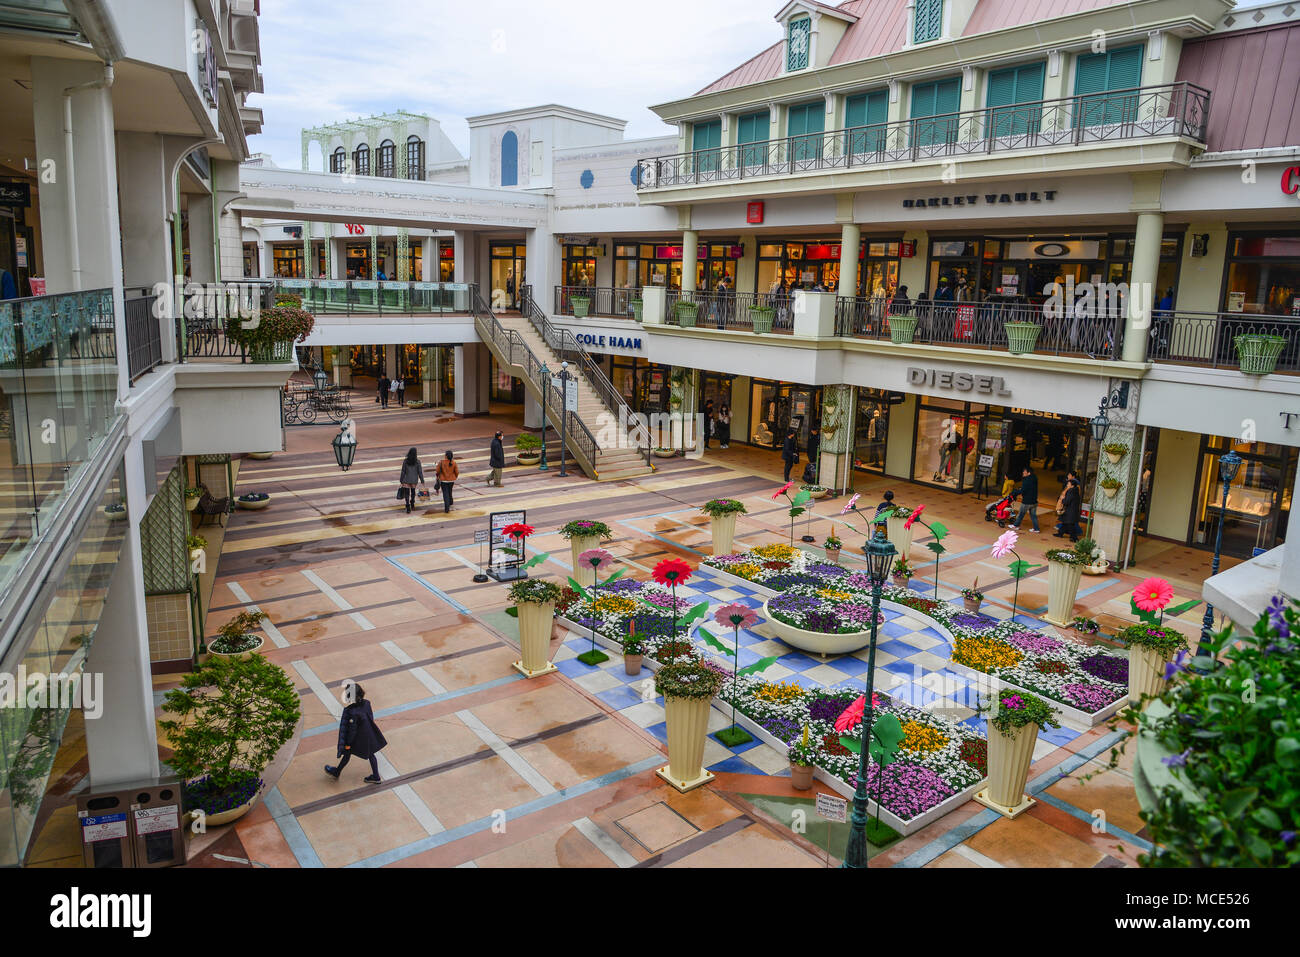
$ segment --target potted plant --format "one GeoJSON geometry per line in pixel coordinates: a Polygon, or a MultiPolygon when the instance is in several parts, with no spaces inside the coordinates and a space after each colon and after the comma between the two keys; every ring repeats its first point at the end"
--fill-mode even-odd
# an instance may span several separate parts
{"type": "Polygon", "coordinates": [[[891,343],[896,344],[912,344],[914,337],[915,329],[918,323],[918,318],[914,315],[894,315],[887,318],[890,331],[891,343]]]}
{"type": "Polygon", "coordinates": [[[268,493],[254,492],[238,496],[235,501],[238,507],[251,510],[258,510],[266,508],[270,502],[270,497],[268,493]]]}
{"type": "Polygon", "coordinates": [[[415,399],[405,401],[406,407],[413,409],[418,409],[423,408],[425,404],[423,400],[415,399]]]}
{"type": "Polygon", "coordinates": [[[1024,793],[1028,772],[1033,759],[1033,751],[1040,728],[1058,728],[1057,713],[1040,698],[1026,692],[1002,689],[988,719],[987,748],[988,782],[986,788],[976,794],[976,800],[1009,817],[1015,817],[1035,802],[1024,793]]]}
{"type": "Polygon", "coordinates": [[[596,580],[595,569],[579,561],[579,556],[585,552],[598,548],[602,541],[612,539],[612,531],[606,523],[597,521],[575,520],[567,523],[559,529],[560,535],[570,543],[574,577],[582,586],[591,586],[596,580]]]}
{"type": "Polygon", "coordinates": [[[266,451],[262,452],[252,452],[246,453],[246,456],[251,459],[258,460],[270,460],[273,456],[274,452],[270,451],[266,451]]]}
{"type": "Polygon", "coordinates": [[[158,722],[173,751],[167,763],[182,780],[186,808],[202,814],[205,826],[219,826],[242,816],[253,806],[262,786],[261,773],[293,735],[300,718],[299,695],[283,669],[258,655],[247,658],[214,657],[181,679],[181,686],[165,694],[161,710],[172,716],[158,722]]]}
{"type": "Polygon", "coordinates": [[[791,773],[791,783],[795,790],[807,791],[812,789],[814,770],[814,759],[818,750],[810,739],[809,726],[805,723],[801,737],[790,743],[788,751],[791,773]]]}
{"type": "Polygon", "coordinates": [[[558,670],[549,660],[550,645],[556,604],[561,594],[560,586],[552,582],[539,579],[522,579],[514,582],[509,589],[509,597],[515,604],[512,609],[519,622],[521,659],[513,663],[514,668],[529,679],[558,670]]]}
{"type": "Polygon", "coordinates": [[[541,438],[531,432],[522,432],[515,438],[516,460],[518,464],[527,466],[539,464],[541,456],[542,442],[541,438]]]}
{"type": "Polygon", "coordinates": [[[1089,557],[1083,568],[1084,574],[1094,575],[1105,574],[1109,572],[1109,564],[1104,551],[1092,538],[1082,538],[1076,545],[1076,549],[1089,557]]]}
{"type": "Polygon", "coordinates": [[[675,449],[660,447],[656,446],[653,450],[654,457],[665,458],[672,458],[677,456],[677,450],[675,449]]]}
{"type": "Polygon", "coordinates": [[[1162,693],[1166,684],[1165,674],[1167,665],[1174,659],[1177,653],[1188,649],[1186,638],[1175,630],[1158,625],[1142,622],[1124,629],[1115,636],[1128,646],[1129,660],[1129,699],[1132,704],[1139,705],[1144,698],[1155,697],[1162,693]]]}
{"type": "Polygon", "coordinates": [[[814,484],[809,484],[805,485],[801,485],[801,490],[808,492],[811,498],[815,500],[819,500],[824,498],[828,495],[830,490],[826,487],[814,484]]]}
{"type": "Polygon", "coordinates": [[[1100,632],[1100,624],[1094,619],[1085,615],[1077,615],[1072,618],[1069,627],[1075,636],[1086,643],[1091,643],[1100,632]]]}
{"type": "Polygon", "coordinates": [[[978,582],[977,578],[970,586],[962,589],[961,594],[963,599],[964,609],[967,613],[975,614],[979,613],[980,607],[985,595],[977,589],[978,582]]]}
{"type": "Polygon", "coordinates": [[[202,497],[203,489],[198,487],[186,487],[184,491],[185,510],[189,512],[194,511],[202,497]]]}
{"type": "Polygon", "coordinates": [[[734,499],[715,499],[707,501],[700,510],[709,515],[711,520],[712,550],[715,555],[732,554],[737,515],[746,514],[747,510],[743,503],[734,499]]]}
{"type": "Polygon", "coordinates": [[[104,507],[103,511],[107,518],[111,521],[123,520],[127,518],[127,511],[125,505],[120,503],[114,503],[104,507]]]}
{"type": "Polygon", "coordinates": [[[1098,483],[1108,498],[1114,498],[1121,487],[1123,483],[1111,475],[1106,475],[1098,483]]]}
{"type": "Polygon", "coordinates": [[[723,680],[722,673],[690,658],[665,664],[655,675],[655,690],[665,701],[669,761],[667,766],[657,770],[656,774],[679,791],[685,792],[711,781],[715,776],[703,768],[703,756],[706,740],[711,699],[718,693],[723,680]]]}
{"type": "Polygon", "coordinates": [[[892,509],[882,513],[886,527],[887,538],[894,546],[899,556],[905,558],[910,555],[911,545],[913,536],[912,527],[909,521],[912,513],[911,509],[902,505],[895,505],[892,509]]]}
{"type": "Polygon", "coordinates": [[[1280,335],[1251,333],[1235,336],[1233,342],[1238,354],[1240,371],[1246,374],[1263,375],[1273,372],[1277,361],[1286,344],[1286,338],[1280,335]]]}
{"type": "Polygon", "coordinates": [[[187,536],[187,546],[192,567],[199,562],[204,554],[207,546],[207,541],[203,536],[192,534],[187,536]]]}
{"type": "Polygon", "coordinates": [[[1008,341],[1008,351],[1012,354],[1029,354],[1033,352],[1042,327],[1036,323],[1023,321],[1003,323],[1008,341]]]}
{"type": "Polygon", "coordinates": [[[1058,627],[1066,627],[1073,616],[1073,605],[1077,594],[1084,565],[1091,562],[1091,549],[1080,548],[1086,542],[1079,542],[1071,549],[1049,549],[1046,553],[1048,568],[1048,588],[1049,592],[1048,609],[1045,619],[1058,627]]]}
{"type": "Polygon", "coordinates": [[[679,326],[685,328],[690,328],[696,326],[696,321],[698,309],[698,304],[690,301],[679,300],[676,304],[675,311],[678,321],[679,326]]]}
{"type": "Polygon", "coordinates": [[[247,349],[252,363],[279,363],[291,361],[294,343],[304,341],[314,328],[314,318],[312,314],[298,307],[288,305],[278,306],[260,311],[254,321],[237,318],[228,320],[226,326],[226,337],[247,349]]]}
{"type": "Polygon", "coordinates": [[[775,314],[775,308],[770,306],[751,305],[748,310],[754,333],[762,334],[771,333],[775,314]]]}
{"type": "Polygon", "coordinates": [[[258,611],[245,611],[237,614],[219,629],[218,637],[208,644],[208,651],[213,655],[220,657],[249,658],[263,646],[265,640],[254,632],[267,617],[265,613],[258,611]]]}
{"type": "Polygon", "coordinates": [[[832,533],[827,535],[823,543],[827,561],[833,563],[838,563],[840,558],[840,554],[842,547],[842,541],[832,533]]]}
{"type": "Polygon", "coordinates": [[[906,559],[901,557],[896,559],[892,568],[891,576],[895,585],[899,587],[907,587],[908,582],[913,575],[913,568],[906,559]]]}
{"type": "Polygon", "coordinates": [[[643,322],[643,300],[639,298],[629,300],[634,320],[638,322],[643,322]]]}
{"type": "MultiPolygon", "coordinates": [[[[638,675],[641,670],[646,646],[645,641],[635,635],[634,631],[630,631],[628,636],[623,640],[623,649],[625,674],[632,676],[638,675]]],[[[629,625],[634,628],[634,622],[629,621],[629,625]]]]}
{"type": "Polygon", "coordinates": [[[1106,455],[1111,464],[1117,464],[1129,451],[1129,447],[1121,443],[1107,443],[1102,446],[1102,450],[1106,455]]]}
{"type": "Polygon", "coordinates": [[[570,296],[570,302],[572,309],[572,313],[575,318],[586,318],[589,314],[590,305],[591,299],[586,296],[575,296],[570,296]]]}

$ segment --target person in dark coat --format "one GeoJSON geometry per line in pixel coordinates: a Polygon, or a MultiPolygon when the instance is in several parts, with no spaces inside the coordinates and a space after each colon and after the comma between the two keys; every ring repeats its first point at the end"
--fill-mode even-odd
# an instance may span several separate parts
{"type": "Polygon", "coordinates": [[[388,406],[391,381],[386,374],[381,374],[378,383],[378,397],[382,408],[387,408],[388,406]]]}
{"type": "Polygon", "coordinates": [[[807,454],[809,462],[815,470],[819,467],[818,456],[820,444],[820,431],[818,427],[814,425],[811,429],[807,443],[807,454]]]}
{"type": "Polygon", "coordinates": [[[788,429],[782,448],[782,458],[784,462],[784,481],[789,482],[792,469],[799,457],[796,435],[794,429],[788,429]]]}
{"type": "Polygon", "coordinates": [[[353,699],[345,707],[340,718],[337,749],[340,759],[337,766],[325,765],[325,773],[338,780],[341,772],[352,756],[369,759],[372,774],[364,779],[368,783],[380,783],[377,754],[388,742],[375,723],[371,706],[359,684],[349,683],[345,685],[344,700],[353,699]]]}
{"type": "Polygon", "coordinates": [[[704,432],[704,448],[709,450],[709,443],[711,439],[715,437],[715,404],[713,399],[708,399],[705,404],[703,415],[704,420],[703,424],[704,432]]]}
{"type": "Polygon", "coordinates": [[[1062,507],[1058,516],[1059,520],[1055,537],[1063,537],[1068,535],[1072,541],[1077,542],[1081,533],[1079,523],[1081,516],[1082,495],[1079,483],[1072,479],[1067,482],[1067,486],[1062,498],[1062,507]]]}
{"type": "Polygon", "coordinates": [[[412,511],[415,503],[416,487],[425,482],[424,474],[418,456],[416,448],[412,447],[408,451],[402,466],[399,481],[408,513],[412,511]]]}
{"type": "Polygon", "coordinates": [[[1032,527],[1032,532],[1039,533],[1036,511],[1038,503],[1038,479],[1032,469],[1027,466],[1023,470],[1021,481],[1019,486],[1012,491],[1021,498],[1021,504],[1017,516],[1012,525],[1017,528],[1021,527],[1026,513],[1030,516],[1032,527]]]}
{"type": "Polygon", "coordinates": [[[502,436],[502,431],[498,430],[491,441],[489,459],[490,472],[486,484],[502,487],[502,478],[503,470],[506,464],[502,436]]]}

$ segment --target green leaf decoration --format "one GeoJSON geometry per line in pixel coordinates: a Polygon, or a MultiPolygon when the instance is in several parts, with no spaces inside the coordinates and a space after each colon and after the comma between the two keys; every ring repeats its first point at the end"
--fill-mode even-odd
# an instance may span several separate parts
{"type": "Polygon", "coordinates": [[[568,577],[569,586],[584,599],[590,599],[590,596],[585,587],[572,577],[568,577]]]}
{"type": "Polygon", "coordinates": [[[1008,570],[1013,578],[1018,579],[1025,577],[1032,568],[1037,567],[1023,560],[1018,559],[1009,565],[1008,570]]]}
{"type": "Polygon", "coordinates": [[[731,655],[732,649],[727,646],[706,629],[700,628],[698,633],[708,646],[726,655],[731,655]]]}
{"type": "Polygon", "coordinates": [[[505,609],[506,614],[514,618],[518,618],[518,610],[517,606],[510,606],[505,609]]]}
{"type": "Polygon", "coordinates": [[[604,580],[606,585],[607,584],[620,578],[625,573],[626,569],[625,567],[621,567],[604,580]]]}
{"type": "Polygon", "coordinates": [[[741,669],[736,673],[739,675],[745,675],[762,671],[774,664],[779,659],[776,657],[765,657],[741,669]]]}
{"type": "Polygon", "coordinates": [[[789,509],[789,516],[793,519],[803,514],[806,510],[801,507],[793,507],[789,509]]]}
{"type": "Polygon", "coordinates": [[[927,543],[927,548],[933,552],[937,556],[944,554],[947,550],[937,541],[927,543]]]}
{"type": "Polygon", "coordinates": [[[861,754],[861,742],[860,738],[844,735],[839,738],[839,743],[854,754],[861,754]]]}
{"type": "Polygon", "coordinates": [[[792,500],[792,506],[801,506],[807,503],[811,498],[811,493],[805,490],[800,490],[794,497],[792,500]]]}
{"type": "Polygon", "coordinates": [[[936,521],[928,524],[928,526],[936,540],[941,540],[949,535],[949,530],[940,522],[936,521]]]}
{"type": "Polygon", "coordinates": [[[1158,618],[1154,613],[1141,610],[1137,606],[1134,598],[1130,595],[1130,603],[1131,613],[1141,621],[1147,624],[1154,625],[1158,624],[1158,618]]]}
{"type": "Polygon", "coordinates": [[[539,565],[546,561],[549,557],[549,553],[539,553],[522,565],[522,569],[526,570],[539,565]]]}
{"type": "Polygon", "coordinates": [[[703,618],[707,612],[708,608],[708,602],[702,602],[694,606],[684,613],[682,617],[677,620],[676,624],[682,627],[686,627],[703,618]]]}
{"type": "Polygon", "coordinates": [[[1175,617],[1201,604],[1201,600],[1190,600],[1172,607],[1168,607],[1164,609],[1164,615],[1171,617],[1175,617]]]}
{"type": "Polygon", "coordinates": [[[878,718],[873,725],[869,753],[872,759],[883,766],[893,761],[904,738],[901,722],[894,714],[886,714],[878,718]]]}

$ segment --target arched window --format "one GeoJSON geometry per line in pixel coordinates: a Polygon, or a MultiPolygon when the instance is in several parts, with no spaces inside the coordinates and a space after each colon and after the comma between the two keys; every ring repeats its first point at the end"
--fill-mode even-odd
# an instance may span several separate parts
{"type": "Polygon", "coordinates": [[[518,186],[518,139],[514,131],[508,131],[503,135],[501,147],[501,186],[518,186]]]}
{"type": "Polygon", "coordinates": [[[355,150],[353,154],[353,165],[355,174],[368,176],[370,173],[370,151],[367,144],[362,143],[355,150]]]}
{"type": "Polygon", "coordinates": [[[376,152],[376,175],[382,177],[395,177],[395,145],[391,139],[385,139],[379,146],[376,152]]]}
{"type": "Polygon", "coordinates": [[[332,152],[330,163],[330,171],[333,173],[341,173],[345,172],[346,162],[346,150],[341,146],[332,152]]]}
{"type": "Polygon", "coordinates": [[[407,179],[420,180],[425,179],[424,158],[424,143],[418,136],[410,135],[407,141],[407,179]]]}

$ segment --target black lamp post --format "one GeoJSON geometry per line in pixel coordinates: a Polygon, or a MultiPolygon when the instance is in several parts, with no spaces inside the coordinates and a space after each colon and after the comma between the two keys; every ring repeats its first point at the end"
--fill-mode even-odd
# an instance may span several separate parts
{"type": "Polygon", "coordinates": [[[573,377],[568,371],[568,361],[562,361],[559,377],[561,382],[560,388],[562,405],[561,410],[561,461],[559,475],[562,477],[566,476],[567,444],[568,383],[573,377]]]}
{"type": "MultiPolygon", "coordinates": [[[[1234,450],[1230,449],[1219,458],[1219,473],[1222,483],[1222,491],[1221,506],[1211,567],[1211,578],[1219,572],[1223,527],[1225,523],[1227,499],[1231,483],[1235,480],[1243,460],[1234,450]]],[[[1196,656],[1201,658],[1203,646],[1208,642],[1213,624],[1213,606],[1207,602],[1203,618],[1199,643],[1196,656]]]]}
{"type": "Polygon", "coordinates": [[[539,470],[547,471],[549,467],[547,461],[547,422],[546,417],[547,397],[550,387],[550,374],[547,366],[543,363],[540,375],[542,414],[541,436],[542,442],[539,470]]]}
{"type": "Polygon", "coordinates": [[[313,379],[315,387],[318,391],[323,391],[328,388],[329,378],[322,365],[313,375],[313,379]]]}
{"type": "Polygon", "coordinates": [[[850,832],[843,864],[843,868],[865,868],[869,865],[865,829],[867,819],[869,749],[873,723],[874,666],[878,628],[876,621],[879,611],[882,588],[891,568],[896,552],[881,526],[876,526],[874,536],[864,547],[868,576],[872,586],[872,622],[862,726],[862,736],[857,783],[854,796],[850,832]]]}
{"type": "Polygon", "coordinates": [[[338,466],[345,472],[351,467],[356,453],[357,444],[355,439],[345,426],[333,439],[331,443],[338,466]]]}
{"type": "MultiPolygon", "coordinates": [[[[1104,398],[1100,405],[1098,414],[1090,420],[1090,429],[1092,438],[1099,450],[1105,438],[1111,424],[1106,414],[1108,399],[1104,398]]],[[[1088,532],[1086,537],[1091,538],[1092,527],[1095,510],[1092,500],[1090,500],[1089,507],[1088,532]]],[[[1092,499],[1096,498],[1098,486],[1094,486],[1092,499]]],[[[1084,467],[1084,479],[1086,482],[1086,460],[1084,467]]]]}

